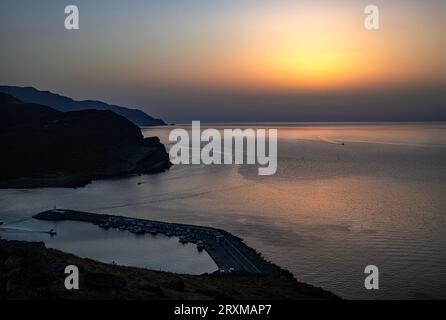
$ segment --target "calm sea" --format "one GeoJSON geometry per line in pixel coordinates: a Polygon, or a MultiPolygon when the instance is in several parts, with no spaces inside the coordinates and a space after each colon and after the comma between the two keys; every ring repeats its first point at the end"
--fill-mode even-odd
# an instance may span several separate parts
{"type": "MultiPolygon", "coordinates": [[[[54,206],[103,213],[116,214],[175,222],[199,224],[223,228],[242,238],[271,261],[291,271],[298,280],[328,289],[345,298],[375,299],[380,298],[446,298],[446,127],[445,123],[388,124],[345,123],[337,124],[282,123],[278,124],[258,124],[254,126],[279,128],[278,171],[274,176],[258,176],[256,165],[225,165],[221,166],[187,165],[174,166],[166,173],[99,181],[79,189],[62,189],[0,190],[0,220],[11,222],[29,218],[33,214],[54,206]],[[380,290],[369,291],[364,288],[364,267],[371,264],[378,266],[380,273],[380,290]]],[[[169,148],[168,133],[173,127],[143,129],[145,136],[157,135],[169,148]]],[[[115,260],[111,243],[105,254],[93,251],[84,254],[107,261],[115,260]]],[[[140,251],[125,261],[133,265],[141,265],[141,259],[148,259],[140,251]]],[[[70,244],[71,251],[76,251],[82,241],[82,232],[70,244]]],[[[253,127],[248,124],[213,124],[215,128],[238,127],[253,127]]],[[[204,270],[212,269],[213,265],[203,258],[204,270]]],[[[200,268],[191,264],[186,266],[191,274],[200,268]]],[[[153,260],[162,259],[162,253],[149,256],[153,260]]],[[[11,223],[16,227],[31,221],[11,223]]],[[[5,232],[0,232],[0,236],[6,237],[5,232]]]]}

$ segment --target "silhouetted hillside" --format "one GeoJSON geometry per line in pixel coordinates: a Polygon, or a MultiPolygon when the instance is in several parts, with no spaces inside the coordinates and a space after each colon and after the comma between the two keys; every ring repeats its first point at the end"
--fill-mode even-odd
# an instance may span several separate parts
{"type": "Polygon", "coordinates": [[[51,107],[55,109],[63,112],[84,110],[87,109],[110,110],[126,118],[138,126],[151,126],[166,125],[166,123],[162,120],[154,118],[148,115],[141,110],[128,108],[114,105],[110,105],[106,103],[92,100],[76,101],[70,98],[47,91],[41,91],[31,87],[4,86],[0,86],[0,92],[9,94],[24,102],[35,103],[51,107]]]}
{"type": "Polygon", "coordinates": [[[337,296],[325,290],[297,281],[291,276],[277,276],[250,274],[223,274],[187,275],[106,264],[89,259],[82,258],[53,249],[47,249],[42,242],[32,242],[0,240],[0,299],[84,299],[88,300],[101,299],[142,299],[147,300],[176,299],[187,300],[208,299],[229,299],[233,300],[246,299],[271,300],[275,299],[312,300],[340,300],[337,296]],[[79,290],[66,290],[64,286],[65,275],[64,270],[66,265],[76,265],[80,272],[79,278],[80,282],[79,290]]]}
{"type": "Polygon", "coordinates": [[[61,112],[45,106],[31,103],[24,103],[12,96],[0,93],[0,148],[2,155],[0,162],[0,187],[80,186],[84,185],[93,179],[137,172],[146,173],[159,172],[170,167],[170,162],[164,146],[159,141],[157,137],[148,138],[144,139],[139,128],[128,120],[110,111],[88,110],[69,112],[61,112]]]}

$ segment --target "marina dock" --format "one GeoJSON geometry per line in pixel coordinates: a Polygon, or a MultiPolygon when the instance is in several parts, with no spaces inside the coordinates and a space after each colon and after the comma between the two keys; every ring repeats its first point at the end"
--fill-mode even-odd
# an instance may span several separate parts
{"type": "Polygon", "coordinates": [[[54,209],[37,214],[33,217],[36,219],[54,221],[65,221],[63,220],[86,222],[92,223],[105,230],[111,228],[134,233],[136,235],[150,234],[154,236],[158,234],[162,234],[169,237],[178,237],[178,241],[182,243],[191,243],[196,245],[198,250],[205,250],[214,261],[218,267],[220,273],[226,273],[243,272],[259,274],[278,275],[292,275],[287,271],[282,269],[278,266],[266,261],[260,254],[245,244],[243,240],[222,229],[193,225],[172,223],[119,216],[76,211],[74,210],[54,209]]]}

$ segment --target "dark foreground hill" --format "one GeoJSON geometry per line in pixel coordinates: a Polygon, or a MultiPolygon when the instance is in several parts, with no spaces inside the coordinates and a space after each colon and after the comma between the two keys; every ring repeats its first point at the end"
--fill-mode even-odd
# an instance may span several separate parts
{"type": "Polygon", "coordinates": [[[40,242],[8,241],[0,239],[0,299],[181,299],[284,299],[337,299],[337,297],[329,292],[297,281],[291,276],[270,276],[250,274],[210,274],[194,276],[112,265],[82,258],[53,249],[48,249],[40,242]],[[64,270],[67,265],[76,265],[79,269],[79,290],[66,290],[64,286],[65,277],[64,270]]]}
{"type": "Polygon", "coordinates": [[[9,95],[0,93],[0,148],[2,156],[0,160],[0,188],[15,187],[71,187],[82,186],[97,178],[102,178],[131,173],[151,173],[160,172],[170,167],[170,162],[164,146],[157,137],[144,139],[139,128],[128,120],[110,111],[88,110],[69,112],[61,112],[45,106],[23,102],[9,95]]]}
{"type": "Polygon", "coordinates": [[[33,103],[44,105],[55,109],[64,112],[86,110],[86,109],[109,110],[124,117],[139,126],[152,126],[167,125],[163,120],[154,118],[148,115],[141,110],[108,104],[100,101],[90,100],[77,101],[70,98],[47,91],[41,91],[31,87],[4,86],[0,86],[0,92],[11,95],[24,102],[33,103]]]}

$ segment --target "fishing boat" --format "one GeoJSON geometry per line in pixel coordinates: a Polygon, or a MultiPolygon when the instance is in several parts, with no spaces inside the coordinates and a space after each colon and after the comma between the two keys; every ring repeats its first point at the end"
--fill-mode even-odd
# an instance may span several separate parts
{"type": "Polygon", "coordinates": [[[141,228],[137,228],[133,230],[133,234],[134,233],[138,235],[144,235],[145,233],[145,229],[141,228]]]}
{"type": "Polygon", "coordinates": [[[197,248],[200,252],[201,251],[204,249],[205,249],[205,245],[203,241],[202,240],[198,240],[197,243],[197,248]]]}
{"type": "Polygon", "coordinates": [[[179,242],[184,244],[190,241],[185,237],[180,237],[179,240],[179,242]]]}
{"type": "Polygon", "coordinates": [[[110,227],[111,226],[107,223],[103,223],[99,224],[99,227],[103,229],[109,229],[110,227]]]}

